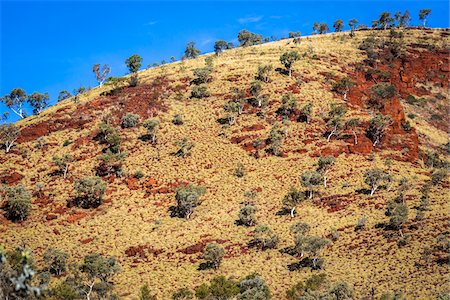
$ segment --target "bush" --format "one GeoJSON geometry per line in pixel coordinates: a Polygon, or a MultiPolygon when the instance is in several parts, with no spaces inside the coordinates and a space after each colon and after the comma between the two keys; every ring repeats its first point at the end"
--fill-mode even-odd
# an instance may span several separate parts
{"type": "Polygon", "coordinates": [[[136,114],[130,113],[128,113],[124,116],[123,117],[121,123],[122,128],[129,128],[136,127],[139,123],[140,116],[136,114]]]}
{"type": "Polygon", "coordinates": [[[290,213],[291,217],[294,217],[294,213],[297,205],[298,205],[305,200],[305,193],[301,192],[295,188],[291,187],[290,191],[285,195],[282,201],[282,204],[286,207],[290,209],[290,213]]]}
{"type": "Polygon", "coordinates": [[[258,225],[255,229],[254,234],[254,238],[249,242],[249,246],[252,247],[256,247],[260,249],[261,250],[271,249],[276,248],[276,247],[278,243],[278,237],[269,226],[265,225],[258,225]]]}
{"type": "Polygon", "coordinates": [[[107,144],[108,148],[114,153],[118,153],[120,149],[121,139],[121,138],[116,128],[113,127],[109,124],[105,122],[101,122],[98,127],[99,127],[99,132],[97,136],[101,144],[107,144]]]}
{"type": "Polygon", "coordinates": [[[189,186],[177,188],[175,198],[177,202],[176,215],[183,218],[189,219],[192,213],[194,208],[199,204],[199,198],[206,192],[205,188],[200,186],[198,187],[191,185],[187,185],[189,186]]]}
{"type": "Polygon", "coordinates": [[[191,155],[191,151],[194,146],[194,144],[190,142],[187,138],[183,138],[183,139],[177,142],[176,145],[178,148],[178,150],[173,154],[176,156],[184,158],[190,155],[191,155]]]}
{"type": "Polygon", "coordinates": [[[211,77],[210,77],[212,70],[210,67],[205,67],[201,68],[197,68],[193,70],[194,76],[197,77],[193,80],[196,85],[208,83],[210,81],[211,77]]]}
{"type": "Polygon", "coordinates": [[[216,269],[219,267],[225,253],[224,248],[219,245],[215,243],[211,243],[206,246],[206,247],[204,255],[204,259],[206,260],[207,265],[214,269],[216,269]]]}
{"type": "Polygon", "coordinates": [[[270,74],[273,69],[273,66],[271,65],[260,65],[259,67],[258,65],[258,70],[257,74],[256,79],[257,80],[268,83],[270,79],[270,74]]]}
{"type": "Polygon", "coordinates": [[[31,195],[26,189],[23,185],[19,185],[19,186],[7,188],[5,201],[3,209],[4,209],[6,218],[12,221],[18,221],[20,222],[25,220],[29,216],[32,206],[31,199],[31,195]]]}
{"type": "Polygon", "coordinates": [[[240,292],[237,297],[238,300],[252,300],[256,299],[261,300],[267,300],[271,299],[271,294],[269,288],[262,277],[257,274],[253,274],[248,276],[239,282],[239,286],[240,292]]]}
{"type": "Polygon", "coordinates": [[[99,279],[103,282],[107,282],[120,270],[120,266],[114,257],[106,257],[97,253],[93,253],[86,256],[85,255],[83,263],[80,267],[80,270],[87,275],[90,279],[99,279]]]}
{"type": "Polygon", "coordinates": [[[238,224],[240,225],[249,226],[253,226],[257,223],[255,214],[257,210],[255,206],[251,204],[249,204],[244,207],[240,209],[238,216],[238,224]]]}
{"type": "Polygon", "coordinates": [[[74,184],[75,189],[77,193],[77,199],[75,203],[79,206],[83,208],[90,208],[99,206],[102,202],[104,193],[107,187],[107,183],[106,183],[99,177],[83,177],[74,184]]]}
{"type": "Polygon", "coordinates": [[[446,179],[448,172],[448,170],[446,169],[436,169],[438,170],[434,170],[431,176],[431,181],[432,185],[438,185],[438,184],[446,179]]]}
{"type": "Polygon", "coordinates": [[[143,172],[139,170],[135,172],[133,176],[134,178],[139,179],[143,178],[145,176],[143,172]]]}
{"type": "Polygon", "coordinates": [[[316,171],[312,171],[308,170],[303,172],[300,177],[300,181],[303,187],[307,188],[309,194],[309,198],[312,199],[315,188],[321,184],[323,180],[323,175],[316,171]]]}
{"type": "Polygon", "coordinates": [[[64,281],[62,282],[61,282],[52,289],[50,293],[52,297],[51,299],[60,300],[72,300],[79,299],[79,292],[71,285],[64,281]]]}
{"type": "Polygon", "coordinates": [[[200,85],[192,87],[191,96],[193,98],[199,98],[197,99],[205,98],[210,96],[207,85],[205,84],[200,84],[200,85]]]}
{"type": "Polygon", "coordinates": [[[139,300],[157,300],[156,296],[152,295],[148,285],[147,283],[140,288],[139,300]]]}
{"type": "Polygon", "coordinates": [[[49,248],[44,253],[43,258],[49,272],[58,276],[59,276],[64,272],[66,271],[67,266],[67,262],[69,255],[66,253],[57,249],[49,248]]]}
{"type": "Polygon", "coordinates": [[[104,154],[98,157],[100,163],[98,167],[97,165],[96,172],[96,176],[107,176],[111,175],[122,176],[122,165],[125,158],[127,157],[128,153],[124,152],[120,153],[113,153],[109,148],[104,154]]]}
{"type": "Polygon", "coordinates": [[[210,285],[204,284],[200,285],[196,290],[196,294],[195,294],[198,299],[208,300],[213,299],[233,299],[239,292],[239,288],[238,283],[232,280],[233,279],[228,279],[224,276],[217,276],[212,279],[210,285]]]}
{"type": "Polygon", "coordinates": [[[238,163],[238,164],[234,172],[234,175],[239,178],[241,178],[245,176],[246,174],[246,170],[243,164],[242,163],[238,163]]]}
{"type": "Polygon", "coordinates": [[[240,44],[239,46],[243,46],[244,47],[256,45],[262,43],[262,35],[257,34],[250,32],[247,30],[241,30],[238,34],[238,40],[240,44]]]}
{"type": "Polygon", "coordinates": [[[158,119],[155,118],[144,120],[143,127],[147,129],[148,133],[148,135],[150,135],[151,140],[153,144],[156,143],[156,137],[159,127],[160,123],[158,119]]]}
{"type": "Polygon", "coordinates": [[[189,300],[194,299],[194,293],[190,290],[186,288],[181,288],[175,292],[172,296],[172,299],[175,300],[189,300]]]}
{"type": "Polygon", "coordinates": [[[177,114],[175,116],[174,114],[173,120],[174,121],[172,121],[174,125],[182,125],[184,124],[182,116],[183,115],[177,114]]]}

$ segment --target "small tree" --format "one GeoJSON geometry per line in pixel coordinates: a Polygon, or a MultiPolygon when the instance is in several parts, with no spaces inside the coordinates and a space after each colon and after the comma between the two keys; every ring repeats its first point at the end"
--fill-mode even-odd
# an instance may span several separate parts
{"type": "Polygon", "coordinates": [[[66,90],[63,90],[59,92],[58,98],[58,102],[60,102],[69,98],[72,97],[72,94],[66,90]]]}
{"type": "Polygon", "coordinates": [[[391,206],[390,218],[389,223],[392,228],[397,229],[398,229],[402,237],[403,237],[402,229],[405,222],[406,223],[408,219],[408,207],[403,203],[395,203],[393,209],[391,206]]]}
{"type": "Polygon", "coordinates": [[[384,30],[385,30],[389,27],[391,23],[393,23],[395,19],[393,18],[389,12],[382,12],[378,20],[378,26],[384,30]]]}
{"type": "Polygon", "coordinates": [[[107,187],[107,183],[103,181],[100,177],[90,177],[86,176],[75,182],[74,186],[77,193],[78,201],[75,203],[84,208],[98,207],[102,203],[104,194],[107,187]]]}
{"type": "Polygon", "coordinates": [[[29,216],[32,206],[31,199],[31,195],[22,184],[14,187],[8,187],[6,190],[5,200],[3,208],[5,212],[5,217],[10,220],[15,222],[16,221],[20,222],[25,220],[29,216]]]}
{"type": "Polygon", "coordinates": [[[371,95],[370,104],[376,107],[377,108],[381,108],[384,104],[386,100],[393,98],[397,94],[396,90],[394,86],[386,83],[380,83],[373,86],[372,85],[371,91],[371,95]]]}
{"type": "Polygon", "coordinates": [[[205,98],[210,96],[210,92],[208,90],[208,86],[205,84],[200,84],[200,85],[192,87],[191,93],[191,97],[200,99],[205,98]]]}
{"type": "Polygon", "coordinates": [[[332,156],[321,156],[318,161],[318,167],[317,171],[321,173],[323,177],[323,182],[325,189],[327,186],[327,174],[330,169],[334,164],[336,159],[332,156]]]}
{"type": "Polygon", "coordinates": [[[215,42],[214,47],[215,54],[218,56],[220,56],[223,51],[223,50],[227,49],[227,42],[223,40],[219,40],[215,42]]]}
{"type": "Polygon", "coordinates": [[[110,280],[114,275],[120,271],[120,264],[116,261],[115,257],[106,257],[96,253],[85,256],[83,263],[80,267],[80,270],[85,276],[86,281],[82,283],[81,291],[86,295],[86,299],[89,300],[96,284],[101,285],[103,289],[107,288],[107,290],[111,288],[110,280]]]}
{"type": "Polygon", "coordinates": [[[199,199],[206,191],[206,189],[200,186],[198,187],[191,185],[187,185],[189,186],[177,188],[175,198],[177,202],[176,212],[178,216],[184,218],[189,219],[192,213],[194,208],[200,204],[199,199]]]}
{"type": "Polygon", "coordinates": [[[215,243],[211,243],[206,246],[206,248],[204,254],[204,258],[206,261],[206,263],[214,269],[217,269],[220,265],[225,253],[224,248],[219,245],[215,243]]]}
{"type": "Polygon", "coordinates": [[[358,141],[357,135],[356,132],[357,127],[360,125],[360,119],[358,118],[352,118],[348,120],[347,119],[346,125],[352,132],[354,136],[354,144],[357,145],[358,141]]]}
{"type": "Polygon", "coordinates": [[[380,169],[376,168],[372,169],[368,169],[364,174],[364,179],[365,183],[369,186],[371,190],[370,195],[373,196],[373,195],[380,185],[386,180],[387,176],[386,172],[380,169]]]}
{"type": "Polygon", "coordinates": [[[243,46],[244,47],[256,45],[262,43],[262,35],[257,34],[250,32],[246,30],[241,30],[238,34],[238,40],[240,44],[239,46],[243,46]]]}
{"type": "Polygon", "coordinates": [[[23,107],[23,106],[27,99],[26,91],[20,88],[15,88],[8,94],[1,98],[0,99],[1,103],[2,102],[17,115],[21,118],[24,118],[26,115],[25,111],[23,107]]]}
{"type": "Polygon", "coordinates": [[[391,116],[379,114],[372,118],[370,122],[370,126],[367,131],[367,135],[370,137],[373,142],[374,147],[379,144],[384,134],[387,127],[391,125],[393,122],[391,116]]]}
{"type": "Polygon", "coordinates": [[[184,57],[188,59],[193,59],[197,57],[201,52],[200,50],[195,47],[195,42],[190,42],[188,43],[187,43],[184,54],[184,57]]]}
{"type": "Polygon", "coordinates": [[[190,289],[186,288],[181,288],[172,294],[172,300],[193,300],[194,298],[194,294],[190,289]]]}
{"type": "Polygon", "coordinates": [[[108,76],[111,70],[109,66],[106,64],[105,64],[102,66],[99,65],[101,64],[94,64],[93,67],[93,72],[95,75],[96,79],[100,86],[101,87],[108,76]]]}
{"type": "Polygon", "coordinates": [[[259,80],[254,80],[253,82],[252,80],[250,87],[250,91],[256,102],[258,107],[262,107],[264,98],[263,97],[261,94],[262,90],[262,82],[259,80]]]}
{"type": "Polygon", "coordinates": [[[310,102],[309,102],[301,108],[300,113],[301,116],[306,119],[306,123],[308,123],[309,125],[313,111],[313,104],[310,102]]]}
{"type": "Polygon", "coordinates": [[[258,80],[266,83],[269,82],[270,78],[269,76],[273,69],[273,66],[269,64],[270,65],[260,65],[258,66],[258,70],[256,78],[256,80],[258,80]]]}
{"type": "Polygon", "coordinates": [[[178,141],[175,145],[179,148],[178,149],[174,154],[176,156],[178,156],[184,158],[190,155],[191,155],[191,151],[194,146],[195,145],[191,142],[190,142],[188,138],[183,138],[183,139],[178,141]]]}
{"type": "Polygon", "coordinates": [[[342,119],[339,117],[335,117],[328,122],[327,125],[329,132],[328,136],[327,137],[327,141],[328,143],[333,135],[337,137],[335,138],[338,138],[340,134],[343,127],[342,119]]]}
{"type": "Polygon", "coordinates": [[[233,125],[234,124],[236,120],[236,116],[239,115],[242,110],[243,106],[241,103],[231,100],[224,105],[224,109],[228,114],[228,119],[229,125],[233,125]]]}
{"type": "Polygon", "coordinates": [[[49,104],[48,102],[50,98],[48,93],[46,93],[42,94],[37,92],[33,92],[32,94],[28,96],[28,102],[33,109],[33,113],[36,114],[40,114],[49,104]]]}
{"type": "Polygon", "coordinates": [[[193,70],[194,76],[196,77],[194,80],[195,84],[202,84],[207,83],[210,81],[211,77],[210,77],[212,70],[212,68],[210,67],[205,67],[203,68],[197,68],[193,70]]]}
{"type": "Polygon", "coordinates": [[[142,57],[137,54],[134,54],[125,60],[125,63],[128,69],[131,74],[130,81],[130,87],[134,87],[138,85],[138,75],[137,73],[140,68],[142,65],[142,61],[143,61],[142,57]]]}
{"type": "Polygon", "coordinates": [[[426,22],[429,15],[431,14],[432,10],[430,9],[421,9],[419,12],[419,19],[423,22],[423,26],[425,29],[426,25],[426,22]]]}
{"type": "Polygon", "coordinates": [[[158,119],[154,118],[152,119],[148,119],[144,121],[143,126],[143,127],[147,129],[147,131],[151,138],[152,143],[155,144],[156,142],[157,133],[159,129],[159,125],[160,123],[158,119]]]}
{"type": "Polygon", "coordinates": [[[98,135],[97,135],[100,142],[100,143],[105,144],[107,145],[109,150],[114,153],[119,153],[120,151],[121,138],[119,134],[117,129],[113,127],[108,123],[104,121],[100,123],[98,127],[99,131],[98,135]]]}
{"type": "Polygon", "coordinates": [[[274,124],[270,131],[269,136],[270,145],[268,149],[268,151],[274,155],[279,156],[283,153],[279,149],[284,138],[284,134],[283,131],[278,123],[277,123],[275,124],[274,124]]]}
{"type": "Polygon", "coordinates": [[[333,26],[335,30],[335,32],[341,32],[343,28],[344,27],[343,22],[341,19],[339,19],[335,21],[333,25],[333,26]]]}
{"type": "Polygon", "coordinates": [[[280,60],[281,62],[285,67],[288,72],[290,78],[291,77],[292,71],[292,67],[294,63],[300,59],[300,54],[296,51],[289,51],[291,52],[286,52],[281,55],[280,60]]]}
{"type": "Polygon", "coordinates": [[[18,138],[20,134],[20,130],[17,126],[12,123],[8,124],[0,124],[0,144],[4,145],[6,153],[8,153],[18,138]]]}
{"type": "Polygon", "coordinates": [[[248,204],[240,209],[238,216],[238,223],[245,226],[254,226],[256,223],[256,216],[255,214],[257,210],[255,206],[251,204],[248,204]]]}
{"type": "Polygon", "coordinates": [[[282,202],[284,206],[289,208],[290,210],[290,214],[293,219],[295,211],[295,210],[298,205],[305,200],[305,194],[301,192],[295,188],[291,187],[290,191],[285,195],[282,201],[282,202]]]}
{"type": "Polygon", "coordinates": [[[334,91],[344,96],[344,101],[347,101],[347,94],[350,89],[355,83],[348,77],[342,77],[338,82],[333,85],[333,91],[334,91]]]}
{"type": "Polygon", "coordinates": [[[317,268],[317,261],[320,256],[320,253],[322,249],[330,243],[331,242],[327,239],[319,237],[307,237],[307,241],[305,247],[306,253],[307,251],[312,258],[313,260],[313,268],[317,268]]]}
{"type": "Polygon", "coordinates": [[[253,246],[257,247],[261,250],[272,249],[276,248],[276,247],[278,243],[278,237],[269,226],[265,225],[258,225],[255,229],[254,234],[254,238],[249,242],[249,246],[253,246]]]}
{"type": "Polygon", "coordinates": [[[43,258],[49,272],[58,276],[59,276],[64,272],[66,271],[67,267],[67,261],[69,257],[70,256],[66,253],[60,250],[52,248],[48,248],[44,253],[43,258]]]}
{"type": "Polygon", "coordinates": [[[53,159],[53,163],[58,167],[58,172],[61,174],[63,174],[63,178],[66,179],[69,168],[69,166],[72,161],[72,156],[68,154],[64,154],[66,155],[58,156],[53,156],[52,161],[53,159]]]}
{"type": "Polygon", "coordinates": [[[312,199],[315,188],[321,184],[323,180],[322,176],[319,172],[307,170],[302,173],[300,177],[300,181],[302,185],[306,188],[309,194],[309,199],[312,199]]]}
{"type": "Polygon", "coordinates": [[[301,222],[299,222],[291,226],[290,230],[294,236],[305,236],[309,233],[310,229],[310,227],[307,223],[301,222]]]}
{"type": "Polygon", "coordinates": [[[296,111],[297,107],[297,98],[291,93],[293,92],[289,92],[289,93],[282,96],[282,103],[280,107],[277,111],[278,114],[284,117],[289,118],[296,111]]]}
{"type": "Polygon", "coordinates": [[[195,294],[197,298],[202,300],[219,299],[227,300],[228,299],[233,299],[239,292],[238,283],[231,279],[228,279],[224,276],[215,276],[211,281],[211,285],[203,284],[199,286],[196,290],[196,294],[195,294]]]}
{"type": "Polygon", "coordinates": [[[349,19],[348,25],[350,26],[351,30],[350,36],[352,37],[354,36],[354,32],[358,23],[358,20],[356,19],[351,19],[350,21],[349,19]]]}
{"type": "Polygon", "coordinates": [[[140,116],[136,114],[130,113],[128,113],[122,117],[121,124],[122,128],[130,128],[135,127],[139,124],[140,116]]]}
{"type": "Polygon", "coordinates": [[[128,154],[127,152],[112,152],[109,148],[105,153],[99,156],[98,159],[100,162],[96,169],[96,175],[101,177],[108,176],[113,174],[120,177],[122,174],[122,165],[124,160],[128,154]]]}
{"type": "Polygon", "coordinates": [[[240,292],[237,296],[237,300],[248,300],[252,299],[256,300],[271,300],[271,295],[270,290],[266,283],[265,283],[264,279],[257,274],[253,274],[246,277],[240,281],[239,286],[240,292]]]}

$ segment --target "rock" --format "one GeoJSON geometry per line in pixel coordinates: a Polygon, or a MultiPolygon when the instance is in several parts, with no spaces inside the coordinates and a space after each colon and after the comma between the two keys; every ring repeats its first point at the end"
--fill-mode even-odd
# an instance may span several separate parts
{"type": "Polygon", "coordinates": [[[0,177],[0,183],[5,184],[11,185],[16,183],[22,180],[24,177],[23,175],[17,172],[12,172],[12,173],[4,175],[0,177]]]}
{"type": "Polygon", "coordinates": [[[350,153],[357,154],[369,154],[372,152],[373,148],[373,144],[371,140],[367,137],[364,135],[360,135],[362,136],[358,136],[358,144],[354,145],[354,139],[352,138],[346,141],[350,143],[348,147],[350,153]]]}

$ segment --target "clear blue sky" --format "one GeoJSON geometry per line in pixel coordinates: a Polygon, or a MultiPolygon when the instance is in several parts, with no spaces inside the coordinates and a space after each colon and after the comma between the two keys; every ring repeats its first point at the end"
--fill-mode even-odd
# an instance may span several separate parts
{"type": "MultiPolygon", "coordinates": [[[[331,1],[247,1],[203,1],[199,2],[185,1],[176,2],[170,1],[75,1],[0,1],[1,30],[0,41],[1,52],[0,67],[0,95],[4,95],[14,88],[20,87],[31,93],[35,91],[50,93],[52,103],[56,102],[59,91],[65,89],[71,91],[81,86],[97,86],[91,67],[96,63],[111,65],[113,77],[126,74],[124,60],[135,52],[143,57],[143,67],[173,56],[179,59],[187,42],[194,41],[202,52],[212,52],[214,41],[221,39],[236,42],[239,29],[246,29],[267,36],[285,37],[289,31],[301,31],[302,35],[310,35],[314,21],[327,22],[330,27],[337,18],[343,19],[347,29],[347,20],[356,18],[362,23],[370,26],[372,20],[378,18],[380,12],[387,11],[409,10],[413,18],[412,25],[418,24],[418,11],[422,8],[433,9],[427,24],[431,27],[449,27],[449,2],[433,0],[418,1],[412,0],[379,1],[375,0],[331,1]]],[[[0,104],[0,113],[8,110],[0,104]]],[[[10,113],[11,121],[17,118],[10,113]]]]}

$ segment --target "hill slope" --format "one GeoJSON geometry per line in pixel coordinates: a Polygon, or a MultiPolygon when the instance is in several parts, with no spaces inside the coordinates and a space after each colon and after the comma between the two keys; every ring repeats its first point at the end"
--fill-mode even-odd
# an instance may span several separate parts
{"type": "Polygon", "coordinates": [[[427,167],[427,152],[434,151],[447,160],[448,153],[443,145],[447,143],[449,62],[449,30],[405,30],[401,54],[396,55],[394,45],[401,37],[390,38],[388,31],[359,31],[353,39],[346,33],[303,38],[299,45],[288,39],[251,47],[228,50],[213,60],[214,67],[208,87],[211,96],[201,99],[191,98],[193,69],[205,66],[204,56],[139,72],[141,83],[138,87],[125,87],[117,94],[108,94],[109,87],[96,88],[81,96],[76,104],[71,98],[17,124],[23,128],[17,146],[0,156],[0,175],[2,182],[12,185],[23,184],[32,192],[41,184],[43,191],[34,194],[32,215],[23,223],[12,223],[0,215],[0,243],[9,248],[24,244],[31,248],[37,258],[50,246],[69,252],[73,263],[93,252],[116,256],[123,268],[114,279],[117,291],[127,299],[136,295],[138,286],[147,283],[160,299],[167,299],[180,287],[194,288],[218,274],[239,278],[254,272],[261,274],[270,287],[275,299],[284,299],[286,290],[312,273],[308,267],[290,272],[288,265],[298,262],[297,258],[278,250],[294,245],[289,227],[300,221],[310,224],[312,235],[326,237],[333,227],[341,235],[323,251],[324,271],[331,281],[345,281],[354,286],[355,298],[399,290],[412,298],[426,299],[448,290],[448,255],[436,248],[436,236],[448,233],[448,181],[431,187],[430,208],[423,220],[415,221],[415,207],[420,203],[420,189],[430,177],[432,169],[427,167]],[[141,118],[158,117],[160,122],[156,146],[140,138],[147,132],[143,127],[119,129],[122,140],[122,151],[127,152],[121,176],[105,176],[108,185],[104,203],[93,210],[67,205],[76,195],[73,184],[78,178],[94,175],[105,146],[97,142],[98,124],[105,118],[114,126],[119,126],[121,118],[128,112],[139,114],[141,118]],[[295,218],[277,213],[284,208],[281,201],[291,187],[302,188],[298,177],[304,170],[316,170],[317,159],[322,155],[333,155],[337,160],[328,174],[328,188],[319,187],[314,198],[299,204],[295,218]],[[262,94],[267,95],[268,105],[264,109],[247,104],[234,125],[221,124],[227,115],[223,108],[232,95],[232,88],[244,89],[247,99],[252,98],[250,87],[260,64],[275,66],[268,83],[262,83],[262,94]],[[269,225],[279,237],[278,249],[262,251],[247,247],[255,228],[235,225],[239,209],[247,202],[255,203],[258,223],[269,225]],[[381,227],[389,220],[385,215],[386,204],[397,196],[398,182],[402,176],[410,180],[412,187],[405,196],[410,215],[402,233],[411,237],[406,246],[399,246],[397,233],[381,227]],[[207,191],[189,219],[170,217],[170,209],[175,203],[174,188],[187,183],[205,186],[207,191]],[[283,125],[277,111],[288,91],[297,98],[298,107],[290,116],[288,132],[281,145],[281,157],[266,151],[270,146],[268,138],[274,124],[283,125]],[[346,119],[359,116],[361,123],[356,130],[359,141],[355,146],[352,132],[346,127],[339,137],[326,140],[328,113],[332,103],[344,104],[347,109],[346,119]],[[365,193],[364,171],[376,167],[386,170],[393,176],[392,187],[380,188],[372,197],[365,193]],[[214,240],[225,248],[225,257],[219,269],[199,271],[204,245],[214,240]],[[391,116],[392,122],[376,148],[366,134],[371,118],[379,112],[391,116]],[[56,169],[52,162],[53,155],[71,154],[74,158],[67,179],[52,174],[56,169]],[[381,82],[392,84],[398,92],[395,96],[374,104],[371,87],[381,82]],[[279,61],[280,55],[292,49],[306,55],[294,64],[292,78],[286,75],[279,61]],[[332,91],[334,83],[346,75],[354,82],[344,102],[343,95],[332,91]],[[173,156],[178,149],[175,143],[186,137],[195,144],[190,156],[184,158],[173,156]],[[366,52],[358,48],[372,34],[376,40],[376,58],[371,61],[366,52]],[[300,108],[309,102],[313,104],[312,120],[309,124],[302,119],[300,108]],[[240,162],[246,168],[246,175],[239,179],[233,173],[240,162]],[[423,263],[424,248],[434,249],[429,263],[423,263]],[[368,218],[364,230],[354,230],[359,218],[368,218]],[[175,125],[172,121],[175,114],[182,115],[184,125],[175,125]],[[255,149],[253,141],[262,139],[261,149],[255,149]],[[133,175],[140,170],[145,176],[137,180],[133,175]],[[392,165],[384,163],[392,158],[392,165]]]}

